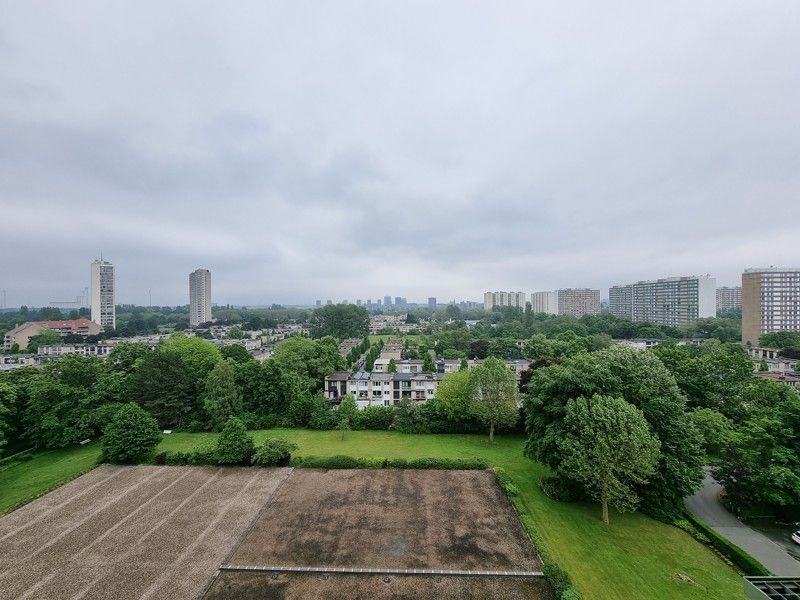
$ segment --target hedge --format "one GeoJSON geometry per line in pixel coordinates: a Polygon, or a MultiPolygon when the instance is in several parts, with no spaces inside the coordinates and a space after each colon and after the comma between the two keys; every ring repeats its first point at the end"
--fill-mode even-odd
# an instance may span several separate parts
{"type": "Polygon", "coordinates": [[[746,576],[768,576],[772,573],[761,563],[739,547],[722,536],[697,517],[687,512],[685,515],[686,519],[691,523],[703,534],[710,540],[712,546],[741,570],[746,576]]]}
{"type": "Polygon", "coordinates": [[[166,453],[165,460],[165,464],[176,466],[190,465],[194,466],[205,465],[219,465],[216,448],[204,448],[195,451],[185,452],[178,451],[166,453]]]}
{"type": "Polygon", "coordinates": [[[463,470],[482,470],[488,468],[488,464],[485,460],[478,458],[440,458],[388,459],[381,457],[356,457],[340,455],[332,456],[316,456],[294,457],[291,462],[292,466],[306,468],[346,469],[367,468],[414,469],[463,470]]]}

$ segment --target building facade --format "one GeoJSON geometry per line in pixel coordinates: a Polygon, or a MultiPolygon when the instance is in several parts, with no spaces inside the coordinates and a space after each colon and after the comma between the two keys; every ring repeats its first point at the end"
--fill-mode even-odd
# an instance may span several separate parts
{"type": "Polygon", "coordinates": [[[437,298],[435,297],[428,297],[428,301],[427,304],[429,309],[436,309],[437,305],[437,298]]]}
{"type": "Polygon", "coordinates": [[[211,278],[209,269],[197,269],[190,274],[189,279],[189,294],[190,298],[189,307],[189,319],[191,327],[196,327],[203,323],[212,321],[211,278]]]}
{"type": "Polygon", "coordinates": [[[531,310],[535,313],[544,313],[554,315],[558,313],[558,306],[555,291],[531,292],[531,310]]]}
{"type": "Polygon", "coordinates": [[[16,344],[21,351],[27,348],[30,338],[45,330],[55,331],[63,337],[67,335],[78,335],[82,336],[97,335],[102,332],[101,326],[94,322],[86,319],[78,319],[76,320],[52,321],[37,321],[27,322],[15,327],[4,334],[4,348],[7,352],[16,344]]]}
{"type": "Polygon", "coordinates": [[[782,331],[800,332],[800,268],[770,268],[762,268],[746,269],[742,276],[742,341],[747,344],[757,346],[761,335],[768,333],[782,331]]]}
{"type": "Polygon", "coordinates": [[[527,294],[523,292],[485,292],[484,297],[484,310],[491,311],[495,307],[512,307],[519,308],[524,310],[527,298],[527,294]]]}
{"type": "Polygon", "coordinates": [[[675,326],[690,323],[700,318],[715,317],[717,308],[716,293],[716,281],[712,276],[699,276],[673,277],[624,285],[612,286],[609,291],[610,311],[613,315],[635,321],[648,322],[665,326],[675,326]]]}
{"type": "Polygon", "coordinates": [[[556,295],[558,315],[569,315],[578,318],[584,315],[594,315],[600,313],[600,290],[588,288],[567,288],[557,290],[556,295]]]}
{"type": "Polygon", "coordinates": [[[717,312],[731,310],[740,309],[742,306],[742,289],[739,285],[734,287],[718,287],[716,291],[716,296],[717,312]]]}
{"type": "Polygon", "coordinates": [[[96,259],[91,264],[91,320],[106,330],[112,330],[116,328],[115,311],[115,272],[113,264],[101,259],[96,259]]]}

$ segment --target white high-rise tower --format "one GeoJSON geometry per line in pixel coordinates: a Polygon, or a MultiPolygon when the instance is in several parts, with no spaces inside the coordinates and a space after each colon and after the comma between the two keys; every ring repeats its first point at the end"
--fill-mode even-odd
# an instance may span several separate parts
{"type": "Polygon", "coordinates": [[[91,320],[107,330],[115,330],[115,272],[113,264],[101,259],[96,259],[91,264],[91,320]]]}
{"type": "Polygon", "coordinates": [[[189,307],[189,315],[190,325],[194,327],[212,320],[211,306],[211,277],[209,269],[197,269],[189,275],[189,294],[190,298],[189,307]]]}

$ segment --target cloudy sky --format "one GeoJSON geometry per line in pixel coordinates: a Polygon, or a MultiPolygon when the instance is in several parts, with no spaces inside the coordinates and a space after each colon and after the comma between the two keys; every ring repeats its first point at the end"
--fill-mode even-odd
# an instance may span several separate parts
{"type": "Polygon", "coordinates": [[[402,1],[320,2],[123,2],[0,0],[0,287],[7,290],[8,306],[72,298],[88,285],[90,260],[101,253],[117,266],[118,302],[146,303],[151,288],[153,304],[187,303],[188,273],[199,266],[211,268],[215,302],[256,304],[402,295],[412,300],[481,298],[486,289],[538,290],[574,286],[602,287],[646,278],[711,273],[724,285],[736,284],[743,267],[800,264],[800,2],[787,1],[568,2],[402,1]]]}

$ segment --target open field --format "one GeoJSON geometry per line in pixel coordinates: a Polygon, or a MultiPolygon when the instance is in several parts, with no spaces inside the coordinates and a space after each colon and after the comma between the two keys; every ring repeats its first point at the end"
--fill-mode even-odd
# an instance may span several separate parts
{"type": "MultiPolygon", "coordinates": [[[[346,454],[354,456],[415,457],[435,456],[448,457],[481,456],[494,465],[502,467],[512,476],[521,493],[514,503],[524,515],[528,515],[539,532],[541,546],[568,572],[584,598],[655,599],[671,599],[675,598],[728,600],[744,598],[739,575],[716,555],[681,530],[637,514],[612,514],[610,527],[603,526],[597,505],[583,503],[567,504],[549,500],[535,484],[548,471],[543,466],[522,456],[523,436],[501,435],[493,445],[480,435],[409,435],[392,432],[360,431],[348,432],[344,441],[340,433],[308,430],[268,430],[252,432],[257,441],[278,436],[291,439],[299,445],[297,455],[323,455],[346,454]],[[688,575],[695,584],[683,583],[677,574],[688,575]]],[[[23,471],[15,468],[10,478],[8,471],[0,471],[0,506],[8,506],[7,483],[16,489],[41,490],[40,483],[53,480],[40,475],[49,471],[45,455],[25,464],[35,467],[23,471]]],[[[158,450],[188,450],[213,443],[216,434],[189,434],[177,433],[165,437],[158,450]]],[[[87,451],[86,447],[60,451],[65,455],[87,451]]],[[[99,450],[95,448],[92,460],[96,460],[99,450]]]]}
{"type": "Polygon", "coordinates": [[[219,566],[268,499],[292,470],[286,469],[212,468],[196,467],[117,467],[104,465],[53,492],[0,519],[0,599],[36,598],[51,599],[79,597],[119,599],[136,598],[193,598],[202,593],[219,566]]]}
{"type": "Polygon", "coordinates": [[[493,473],[484,471],[342,470],[296,469],[274,497],[230,560],[230,564],[248,566],[273,565],[285,566],[468,570],[539,571],[541,565],[511,505],[495,481],[493,473]]]}

